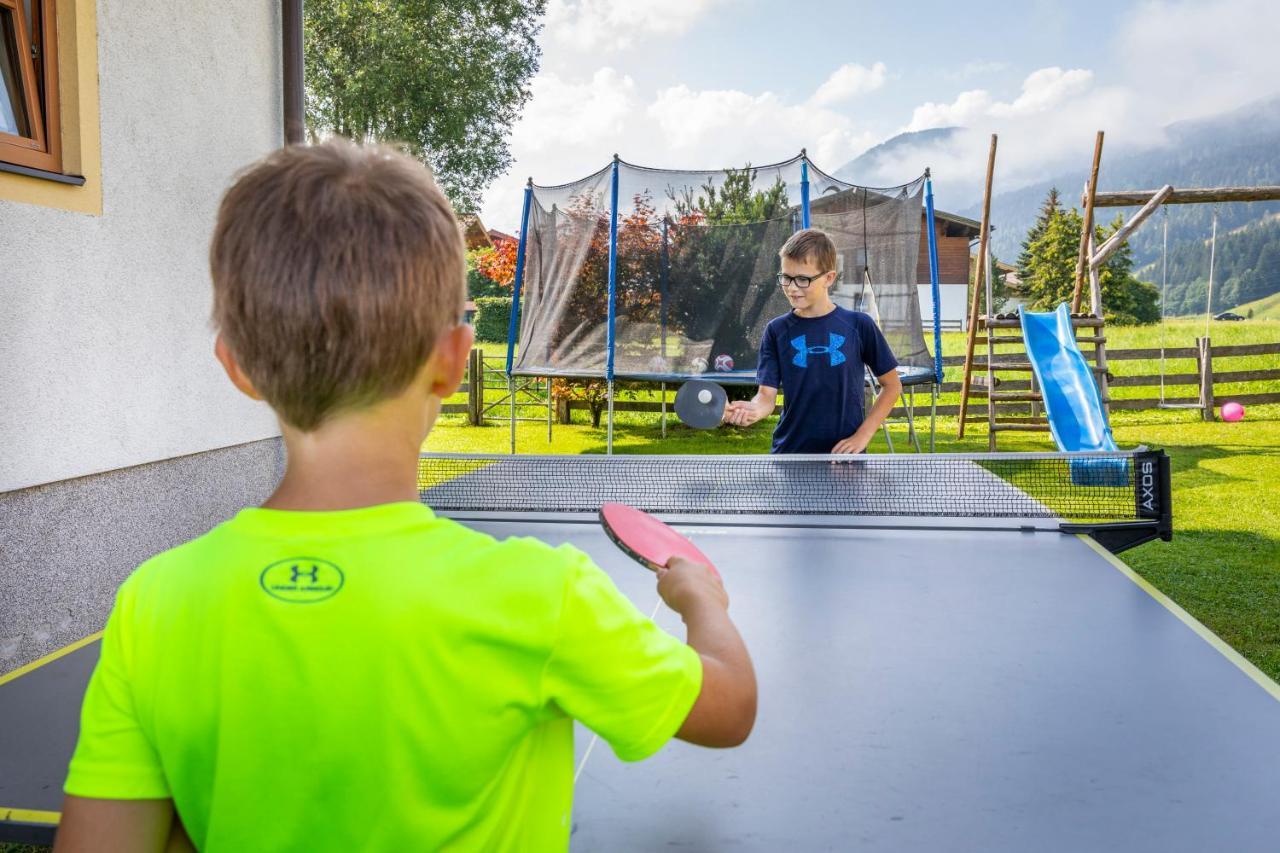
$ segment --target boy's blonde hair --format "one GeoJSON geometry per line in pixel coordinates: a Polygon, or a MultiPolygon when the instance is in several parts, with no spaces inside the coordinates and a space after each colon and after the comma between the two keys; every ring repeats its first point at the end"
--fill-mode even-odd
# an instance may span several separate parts
{"type": "Polygon", "coordinates": [[[837,254],[833,241],[822,231],[811,227],[796,232],[785,242],[779,253],[780,257],[803,263],[810,262],[816,265],[823,273],[837,269],[837,254]]]}
{"type": "Polygon", "coordinates": [[[292,146],[277,150],[243,172],[221,201],[210,252],[214,293],[213,320],[248,378],[284,421],[301,430],[311,432],[337,411],[366,406],[402,392],[428,359],[442,332],[461,321],[465,300],[465,250],[451,206],[422,164],[389,148],[334,140],[311,146],[292,146]]]}

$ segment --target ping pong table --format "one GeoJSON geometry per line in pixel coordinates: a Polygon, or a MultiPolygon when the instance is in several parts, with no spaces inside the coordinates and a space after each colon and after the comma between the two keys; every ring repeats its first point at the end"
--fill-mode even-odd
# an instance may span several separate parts
{"type": "MultiPolygon", "coordinates": [[[[641,610],[681,637],[680,618],[658,604],[653,576],[617,551],[595,522],[595,508],[611,499],[656,512],[695,540],[721,570],[731,596],[731,612],[753,655],[761,695],[755,731],[740,749],[706,750],[675,741],[644,763],[624,764],[580,729],[571,847],[583,851],[740,850],[1275,850],[1280,842],[1280,687],[1121,563],[1112,552],[1171,534],[1167,457],[1157,451],[1114,454],[1008,454],[914,457],[491,457],[424,456],[418,465],[422,498],[440,512],[494,536],[527,535],[580,547],[597,561],[641,610]]],[[[79,701],[97,654],[92,639],[0,683],[0,838],[48,841],[56,825],[62,779],[76,736],[79,701]]]]}

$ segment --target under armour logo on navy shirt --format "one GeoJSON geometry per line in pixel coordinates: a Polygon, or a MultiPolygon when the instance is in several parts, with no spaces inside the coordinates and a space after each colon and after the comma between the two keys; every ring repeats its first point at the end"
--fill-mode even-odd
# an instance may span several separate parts
{"type": "Polygon", "coordinates": [[[808,364],[808,355],[829,355],[831,366],[836,366],[845,362],[846,358],[840,348],[847,339],[843,336],[830,331],[828,335],[828,346],[818,345],[808,347],[805,334],[792,339],[791,343],[796,352],[793,358],[793,363],[800,368],[806,368],[808,364]]]}
{"type": "Polygon", "coordinates": [[[773,453],[829,453],[837,442],[853,434],[864,419],[863,396],[867,368],[878,377],[898,366],[890,347],[870,316],[837,306],[827,314],[819,317],[799,317],[793,311],[773,319],[763,332],[757,367],[758,384],[783,390],[786,404],[773,435],[773,453]]]}

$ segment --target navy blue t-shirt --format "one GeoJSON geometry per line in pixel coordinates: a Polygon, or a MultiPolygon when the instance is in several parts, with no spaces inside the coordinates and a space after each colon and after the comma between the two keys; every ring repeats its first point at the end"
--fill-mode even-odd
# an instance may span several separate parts
{"type": "Polygon", "coordinates": [[[865,367],[879,377],[897,368],[898,362],[871,316],[837,306],[823,317],[803,318],[792,312],[771,320],[762,336],[757,371],[757,384],[781,389],[785,396],[785,406],[773,436],[772,453],[829,453],[839,441],[852,435],[862,423],[865,367]]]}

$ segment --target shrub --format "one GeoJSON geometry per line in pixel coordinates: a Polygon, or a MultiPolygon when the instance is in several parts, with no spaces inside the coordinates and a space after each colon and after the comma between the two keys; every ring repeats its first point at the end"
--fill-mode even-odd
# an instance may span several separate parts
{"type": "Polygon", "coordinates": [[[479,342],[507,343],[512,300],[510,297],[489,296],[474,299],[477,309],[474,321],[475,336],[479,342]]]}

